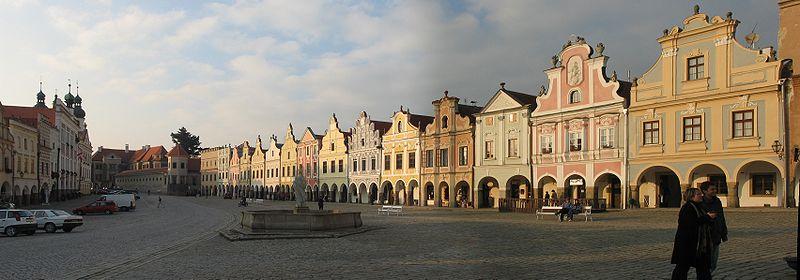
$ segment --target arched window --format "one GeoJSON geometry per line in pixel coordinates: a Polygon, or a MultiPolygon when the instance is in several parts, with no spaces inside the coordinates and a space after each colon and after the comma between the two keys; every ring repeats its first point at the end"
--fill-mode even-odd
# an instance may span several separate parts
{"type": "Polygon", "coordinates": [[[580,91],[576,90],[572,90],[569,94],[569,102],[570,104],[577,103],[581,102],[581,96],[580,91]]]}
{"type": "Polygon", "coordinates": [[[398,121],[397,126],[397,132],[402,132],[402,121],[398,121]]]}
{"type": "Polygon", "coordinates": [[[365,139],[363,138],[361,138],[361,145],[362,147],[365,146],[365,139]]]}
{"type": "Polygon", "coordinates": [[[447,116],[443,116],[442,119],[442,129],[447,129],[448,127],[448,118],[447,116]]]}

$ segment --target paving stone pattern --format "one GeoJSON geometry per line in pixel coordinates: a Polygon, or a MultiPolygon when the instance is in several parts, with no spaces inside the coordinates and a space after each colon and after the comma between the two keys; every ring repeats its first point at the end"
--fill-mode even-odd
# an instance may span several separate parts
{"type": "MultiPolygon", "coordinates": [[[[537,221],[533,215],[479,210],[417,208],[409,209],[405,216],[380,216],[375,213],[378,206],[361,206],[342,204],[326,204],[331,209],[363,211],[364,224],[381,226],[385,229],[338,239],[276,240],[233,242],[218,237],[165,258],[154,264],[124,274],[119,277],[130,279],[178,278],[249,279],[260,278],[289,279],[511,279],[668,279],[673,267],[669,262],[676,225],[677,209],[657,210],[633,210],[596,214],[596,222],[559,223],[552,215],[537,221]]],[[[796,254],[797,210],[734,209],[729,212],[730,241],[723,244],[719,269],[715,274],[716,279],[795,279],[796,275],[781,259],[788,254],[796,254]]],[[[289,208],[292,204],[284,202],[267,202],[268,208],[289,208]]]]}
{"type": "MultiPolygon", "coordinates": [[[[85,225],[70,233],[47,234],[41,231],[35,235],[11,238],[0,235],[3,260],[0,264],[0,270],[11,279],[68,279],[86,276],[90,278],[126,279],[421,279],[668,279],[673,266],[669,264],[676,223],[677,209],[631,210],[595,214],[595,221],[586,223],[581,221],[560,223],[551,215],[540,221],[530,214],[500,213],[492,210],[438,209],[423,207],[406,208],[403,217],[377,215],[377,206],[327,203],[326,209],[362,211],[363,223],[383,229],[336,239],[272,240],[231,242],[210,233],[236,222],[240,208],[236,207],[237,201],[215,198],[163,197],[167,208],[156,209],[157,197],[144,195],[136,212],[87,216],[85,225]],[[105,274],[91,274],[108,268],[105,274]]],[[[797,211],[784,209],[728,209],[730,241],[722,245],[720,265],[714,279],[796,279],[796,274],[781,260],[785,255],[796,254],[797,226],[797,211]]],[[[268,202],[247,209],[290,209],[292,202],[268,202]]],[[[92,199],[55,204],[52,208],[69,209],[92,199]]]]}

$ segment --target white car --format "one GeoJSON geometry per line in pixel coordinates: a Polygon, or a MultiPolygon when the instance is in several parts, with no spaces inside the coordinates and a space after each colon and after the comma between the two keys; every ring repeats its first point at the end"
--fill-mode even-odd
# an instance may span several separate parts
{"type": "Polygon", "coordinates": [[[12,238],[21,232],[28,235],[33,235],[36,230],[36,222],[31,212],[27,210],[15,209],[5,209],[0,211],[0,231],[12,238]]]}
{"type": "Polygon", "coordinates": [[[32,210],[33,213],[36,220],[37,228],[42,229],[49,233],[53,233],[60,229],[66,232],[71,232],[76,227],[83,225],[83,217],[74,215],[62,210],[38,209],[40,210],[32,210]]]}

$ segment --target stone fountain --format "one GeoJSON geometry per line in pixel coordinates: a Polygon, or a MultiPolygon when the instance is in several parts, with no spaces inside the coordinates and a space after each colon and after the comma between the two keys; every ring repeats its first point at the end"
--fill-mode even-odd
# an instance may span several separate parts
{"type": "Polygon", "coordinates": [[[291,210],[262,210],[242,211],[241,229],[233,229],[228,232],[221,232],[223,236],[231,240],[256,239],[303,238],[314,238],[337,237],[368,231],[375,228],[362,228],[361,212],[346,212],[326,210],[320,211],[310,210],[306,203],[306,197],[304,189],[305,181],[301,174],[295,178],[292,186],[295,196],[295,207],[291,210]]]}

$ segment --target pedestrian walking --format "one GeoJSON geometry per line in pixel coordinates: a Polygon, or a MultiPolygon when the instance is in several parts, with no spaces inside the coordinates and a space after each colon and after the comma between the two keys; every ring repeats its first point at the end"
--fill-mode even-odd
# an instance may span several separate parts
{"type": "Polygon", "coordinates": [[[719,248],[721,243],[728,241],[727,232],[727,227],[722,205],[721,201],[717,196],[717,186],[709,182],[704,182],[700,187],[701,191],[703,191],[703,198],[702,205],[707,212],[714,212],[717,216],[714,220],[711,231],[712,242],[713,246],[710,257],[709,272],[713,273],[717,266],[719,255],[719,248]]]}
{"type": "Polygon", "coordinates": [[[319,197],[318,202],[318,207],[320,211],[322,211],[324,206],[324,199],[321,197],[319,197]]]}
{"type": "Polygon", "coordinates": [[[555,206],[558,200],[557,193],[556,194],[555,190],[551,190],[551,193],[550,197],[552,201],[551,205],[554,206],[555,206]]]}
{"type": "Polygon", "coordinates": [[[697,279],[711,279],[711,275],[709,270],[710,258],[712,247],[711,229],[717,214],[713,212],[706,212],[702,206],[703,194],[701,190],[697,188],[688,188],[684,194],[684,199],[686,202],[680,209],[678,220],[678,225],[675,237],[671,263],[676,265],[672,273],[672,279],[687,279],[687,274],[690,267],[694,267],[697,275],[697,279]]]}
{"type": "Polygon", "coordinates": [[[157,208],[163,208],[162,199],[159,195],[158,199],[158,203],[157,208]]]}

